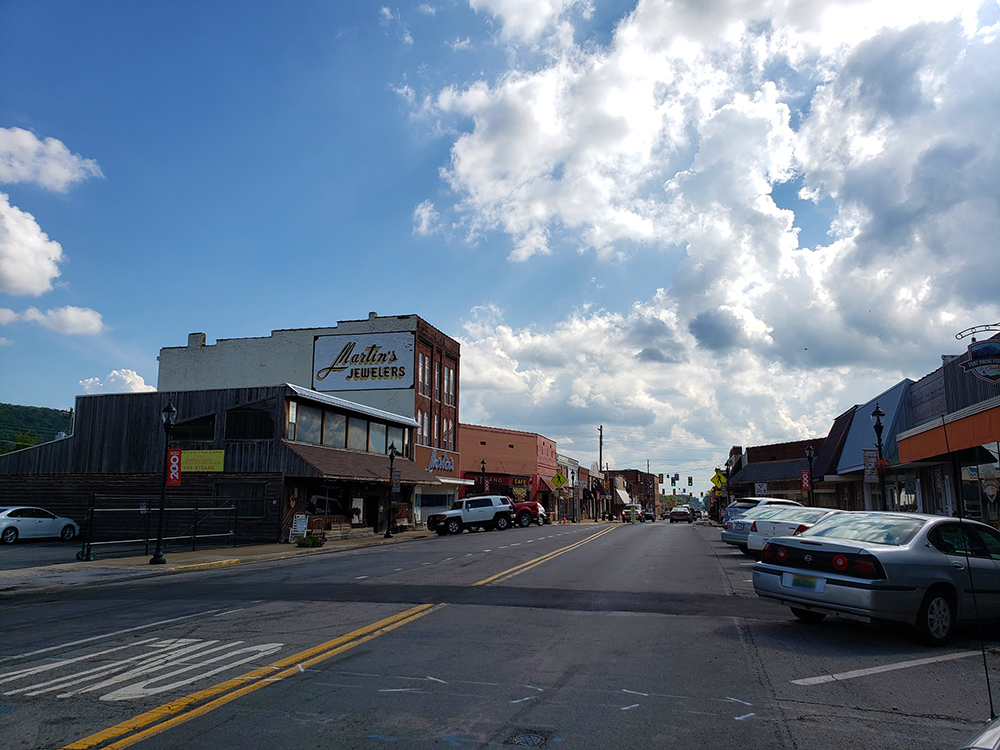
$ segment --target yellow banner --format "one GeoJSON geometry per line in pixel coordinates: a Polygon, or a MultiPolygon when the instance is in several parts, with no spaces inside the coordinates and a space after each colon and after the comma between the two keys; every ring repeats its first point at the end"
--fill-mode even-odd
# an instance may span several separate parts
{"type": "Polygon", "coordinates": [[[183,450],[181,456],[181,472],[223,472],[224,450],[183,450]]]}

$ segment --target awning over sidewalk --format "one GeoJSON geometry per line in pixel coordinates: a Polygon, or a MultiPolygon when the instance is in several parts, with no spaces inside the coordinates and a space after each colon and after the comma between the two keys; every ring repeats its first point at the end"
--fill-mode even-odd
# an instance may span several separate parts
{"type": "MultiPolygon", "coordinates": [[[[300,473],[305,476],[320,476],[331,479],[389,483],[389,459],[387,455],[358,452],[312,445],[282,441],[284,446],[293,457],[292,465],[286,469],[286,474],[294,475],[300,473]]],[[[440,480],[432,474],[420,468],[410,460],[397,455],[393,464],[393,470],[399,472],[401,483],[409,485],[441,485],[440,480]]]]}
{"type": "Polygon", "coordinates": [[[540,491],[545,491],[554,493],[558,493],[557,488],[553,485],[551,481],[543,476],[539,475],[540,485],[540,491]]]}
{"type": "Polygon", "coordinates": [[[616,487],[615,494],[617,501],[625,505],[634,504],[632,500],[629,496],[626,491],[625,491],[616,487]]]}
{"type": "Polygon", "coordinates": [[[946,456],[950,453],[971,449],[977,449],[984,445],[1000,441],[1000,396],[982,402],[897,435],[900,463],[909,463],[946,456]]]}

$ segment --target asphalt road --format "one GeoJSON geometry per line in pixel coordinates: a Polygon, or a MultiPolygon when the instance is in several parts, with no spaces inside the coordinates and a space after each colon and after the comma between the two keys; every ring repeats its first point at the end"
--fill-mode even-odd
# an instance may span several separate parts
{"type": "MultiPolygon", "coordinates": [[[[590,748],[956,748],[989,715],[983,657],[971,632],[944,649],[923,648],[904,629],[836,621],[805,626],[783,608],[757,600],[749,580],[752,561],[719,541],[717,528],[659,524],[551,526],[426,539],[397,545],[107,585],[7,596],[0,599],[0,748],[27,748],[353,748],[408,747],[478,748],[543,742],[543,747],[590,748]]],[[[999,667],[995,640],[987,642],[986,663],[994,674],[999,667]]]]}

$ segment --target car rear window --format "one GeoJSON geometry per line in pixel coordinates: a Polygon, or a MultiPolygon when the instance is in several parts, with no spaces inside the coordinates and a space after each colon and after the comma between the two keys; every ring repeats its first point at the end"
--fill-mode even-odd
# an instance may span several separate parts
{"type": "Polygon", "coordinates": [[[782,508],[782,510],[770,517],[770,520],[797,521],[804,523],[814,523],[831,511],[829,508],[782,508]]]}
{"type": "Polygon", "coordinates": [[[876,544],[899,546],[907,544],[925,523],[924,519],[877,515],[836,514],[821,521],[804,532],[801,536],[832,538],[876,544]]]}

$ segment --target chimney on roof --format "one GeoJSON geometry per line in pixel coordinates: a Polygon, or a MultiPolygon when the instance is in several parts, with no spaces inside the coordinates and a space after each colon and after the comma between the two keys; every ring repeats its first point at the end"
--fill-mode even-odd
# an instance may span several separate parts
{"type": "Polygon", "coordinates": [[[377,317],[377,312],[369,312],[368,320],[375,320],[378,316],[377,317]]]}
{"type": "Polygon", "coordinates": [[[198,333],[189,333],[188,340],[188,347],[206,346],[206,334],[200,332],[198,333]]]}

